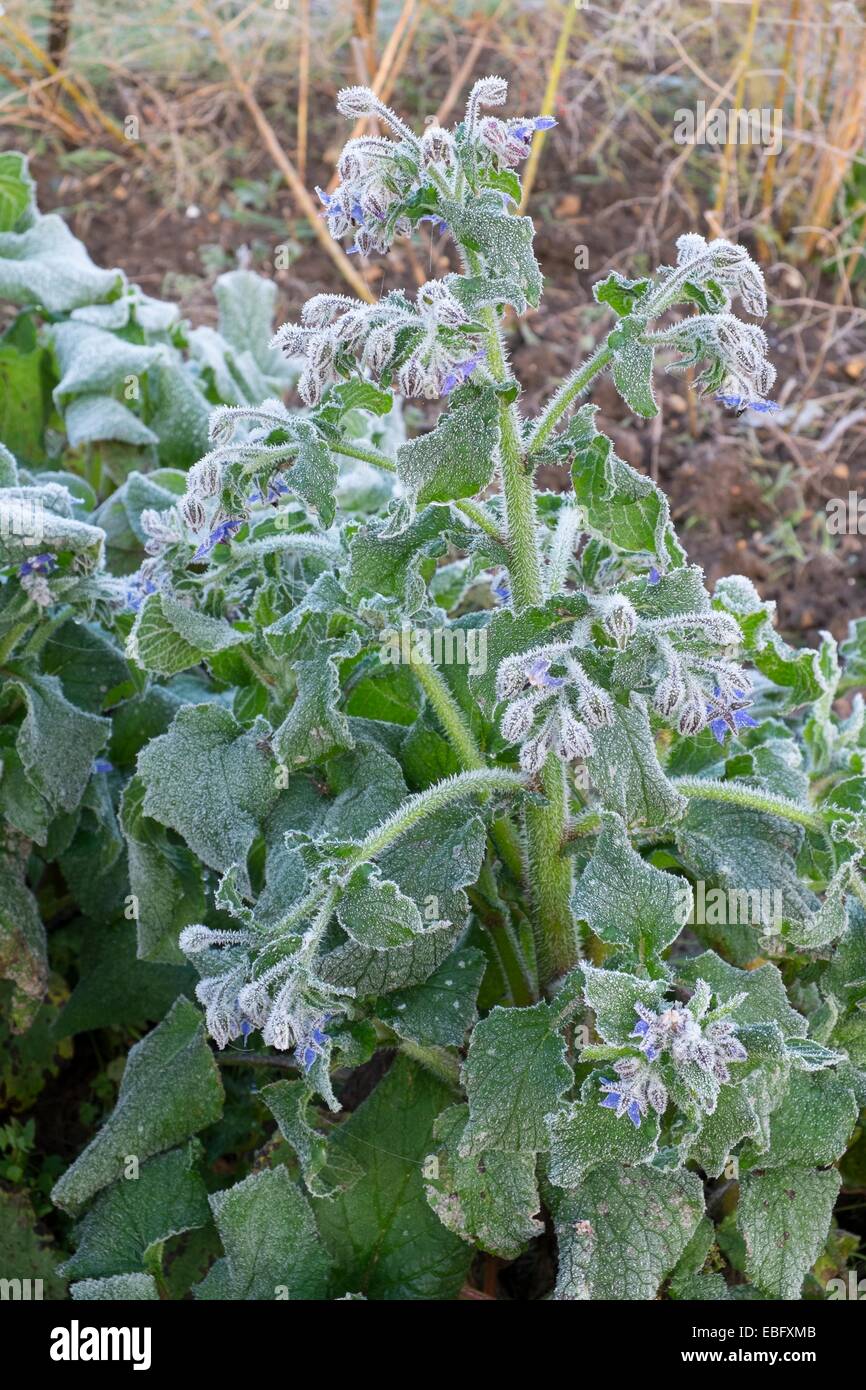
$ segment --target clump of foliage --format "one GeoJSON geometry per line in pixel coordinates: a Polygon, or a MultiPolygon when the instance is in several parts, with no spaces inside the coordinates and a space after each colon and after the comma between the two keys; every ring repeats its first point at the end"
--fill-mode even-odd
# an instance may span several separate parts
{"type": "Polygon", "coordinates": [[[708,588],[677,537],[664,493],[620,459],[582,396],[603,371],[638,416],[653,417],[656,354],[678,369],[701,363],[700,386],[739,408],[767,409],[774,375],[762,330],[738,315],[766,312],[762,274],[741,247],[684,235],[675,264],[635,282],[613,272],[594,292],[613,320],[605,340],[530,420],[504,346],[505,317],[539,303],[542,284],[516,170],[546,117],[498,120],[506,83],[478,81],[457,130],[412,131],[363,87],[340,94],[345,116],[376,114],[393,135],[349,141],[324,210],[332,232],[369,254],[429,221],[458,248],[461,271],[372,304],[318,294],[274,340],[295,365],[303,409],[287,409],[267,342],[224,325],[235,363],[255,362],[267,383],[231,398],[214,363],[227,362],[128,288],[89,268],[72,298],[51,255],[63,223],[37,216],[23,168],[5,165],[0,290],[23,307],[1,351],[45,353],[61,375],[52,392],[68,433],[63,472],[21,441],[2,451],[0,806],[5,819],[0,948],[16,1030],[38,1025],[55,945],[78,958],[76,985],[52,1027],[57,1038],[110,1027],[135,1038],[113,1112],[53,1188],[54,1203],[79,1220],[64,1271],[75,1298],[392,1299],[454,1299],[478,1254],[526,1260],[556,1230],[555,1300],[823,1296],[812,1266],[842,1239],[830,1226],[866,1094],[866,892],[859,867],[866,840],[864,681],[866,622],[842,645],[795,651],[775,632],[772,609],[741,576],[708,588]],[[82,399],[93,418],[117,414],[125,351],[150,382],[134,421],[159,440],[120,438],[155,455],[93,497],[80,485],[107,434],[76,435],[68,415],[82,399]],[[164,371],[212,404],[209,449],[194,461],[160,414],[164,371]],[[447,398],[432,430],[404,439],[398,398],[447,398]],[[571,490],[545,495],[533,480],[542,463],[571,470],[571,490]],[[710,893],[751,913],[696,911],[710,893]],[[93,351],[62,346],[83,333],[101,338],[93,351]],[[38,514],[39,544],[19,523],[38,514]]]}

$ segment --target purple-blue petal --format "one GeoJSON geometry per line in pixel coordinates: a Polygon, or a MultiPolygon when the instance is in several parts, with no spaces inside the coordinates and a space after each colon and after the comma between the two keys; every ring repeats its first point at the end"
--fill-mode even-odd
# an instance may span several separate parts
{"type": "Polygon", "coordinates": [[[641,1115],[639,1106],[637,1101],[632,1101],[627,1108],[627,1114],[633,1125],[639,1129],[641,1122],[641,1115]]]}

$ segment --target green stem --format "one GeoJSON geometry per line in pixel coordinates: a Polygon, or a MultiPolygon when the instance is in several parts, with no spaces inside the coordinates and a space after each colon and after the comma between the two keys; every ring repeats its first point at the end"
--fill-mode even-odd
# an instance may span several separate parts
{"type": "MultiPolygon", "coordinates": [[[[515,404],[500,401],[499,408],[501,475],[510,558],[509,570],[514,607],[519,609],[539,603],[543,600],[542,574],[537,539],[537,521],[532,474],[524,461],[520,430],[515,404]]],[[[481,315],[487,327],[487,364],[492,376],[500,384],[507,383],[509,376],[495,309],[488,307],[481,315]]]]}
{"type": "Polygon", "coordinates": [[[457,1057],[443,1048],[433,1045],[423,1046],[406,1039],[401,1039],[396,1043],[400,1051],[429,1071],[458,1095],[462,1095],[460,1083],[460,1065],[457,1057]]]}
{"type": "Polygon", "coordinates": [[[533,886],[533,926],[540,979],[543,985],[549,984],[572,968],[580,956],[579,939],[571,906],[573,871],[571,858],[562,853],[568,817],[567,792],[564,768],[558,756],[551,751],[542,772],[543,791],[547,800],[544,806],[526,806],[526,820],[531,878],[533,886]]]}
{"type": "Polygon", "coordinates": [[[541,449],[558,421],[573,402],[586,388],[593,378],[608,365],[613,356],[613,351],[607,345],[606,339],[589,360],[568,377],[550,401],[538,419],[527,446],[527,456],[530,457],[541,449]]]}
{"type": "MultiPolygon", "coordinates": [[[[486,767],[486,761],[455,698],[438,670],[429,663],[417,661],[412,663],[412,668],[443,728],[465,769],[478,770],[486,767]]],[[[511,822],[501,817],[491,825],[490,836],[506,866],[519,883],[525,879],[525,867],[519,838],[511,822]]]]}
{"type": "Polygon", "coordinates": [[[409,798],[390,816],[373,829],[351,855],[344,861],[347,871],[383,852],[421,820],[473,793],[483,795],[500,791],[512,792],[525,789],[525,781],[518,773],[500,768],[485,768],[461,773],[442,780],[430,788],[409,798]]]}
{"type": "Polygon", "coordinates": [[[811,830],[825,831],[825,823],[820,814],[809,807],[801,805],[782,795],[746,786],[740,783],[690,777],[675,777],[670,779],[675,789],[688,798],[708,800],[739,805],[782,818],[811,830]]]}

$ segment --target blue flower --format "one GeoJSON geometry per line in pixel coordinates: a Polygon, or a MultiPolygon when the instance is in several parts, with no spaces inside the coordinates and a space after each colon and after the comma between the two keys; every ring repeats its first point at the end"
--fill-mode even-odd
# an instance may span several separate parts
{"type": "Polygon", "coordinates": [[[329,1021],[330,1015],[325,1014],[312,1025],[307,1036],[300,1041],[295,1051],[295,1057],[305,1073],[309,1073],[324,1048],[330,1039],[323,1026],[329,1021]]]}
{"type": "Polygon", "coordinates": [[[108,773],[114,770],[113,764],[108,760],[104,758],[95,758],[92,769],[93,773],[108,773]]]}
{"type": "Polygon", "coordinates": [[[659,583],[661,576],[659,570],[654,566],[652,566],[647,577],[646,582],[648,586],[653,586],[659,583]]]}
{"type": "Polygon", "coordinates": [[[125,594],[125,607],[134,612],[138,612],[145,598],[156,591],[156,586],[151,579],[142,577],[139,571],[128,578],[125,594]]]}
{"type": "Polygon", "coordinates": [[[746,700],[744,691],[735,691],[733,700],[724,706],[720,699],[720,692],[717,687],[714,692],[715,699],[708,707],[708,712],[713,716],[709,722],[709,727],[719,744],[724,745],[728,733],[737,734],[741,729],[758,727],[758,722],[747,713],[750,703],[746,700]]]}
{"type": "Polygon", "coordinates": [[[57,567],[57,562],[54,556],[48,553],[44,553],[36,556],[22,563],[18,571],[19,579],[32,574],[49,574],[57,567]]]}
{"type": "Polygon", "coordinates": [[[425,222],[429,222],[433,224],[436,230],[442,233],[448,230],[448,225],[446,221],[437,215],[433,214],[425,214],[418,219],[418,225],[425,222]]]}
{"type": "Polygon", "coordinates": [[[534,659],[527,668],[526,677],[529,684],[538,687],[551,688],[559,688],[565,684],[564,678],[556,677],[549,674],[551,664],[549,659],[540,656],[534,659]]]}
{"type": "Polygon", "coordinates": [[[448,394],[459,385],[464,383],[486,357],[485,349],[483,348],[462,362],[455,364],[450,372],[446,375],[443,385],[443,394],[448,394]]]}
{"type": "Polygon", "coordinates": [[[494,595],[500,603],[504,604],[509,602],[511,597],[511,593],[506,574],[502,575],[492,587],[492,591],[494,595]]]}
{"type": "Polygon", "coordinates": [[[274,503],[278,500],[280,496],[287,494],[290,490],[287,484],[281,478],[277,477],[269,482],[267,498],[263,498],[263,495],[260,490],[256,489],[249,495],[248,500],[249,504],[256,504],[266,500],[269,503],[274,503]]]}
{"type": "Polygon", "coordinates": [[[244,518],[229,518],[218,525],[198,548],[193,556],[193,561],[203,560],[214,548],[217,544],[224,543],[244,524],[244,518]]]}
{"type": "Polygon", "coordinates": [[[717,394],[715,399],[728,408],[736,410],[738,414],[750,410],[760,413],[770,414],[778,412],[781,408],[777,403],[769,400],[757,400],[753,401],[737,395],[717,394]]]}
{"type": "Polygon", "coordinates": [[[516,127],[512,127],[509,133],[513,137],[525,141],[529,140],[536,131],[546,130],[556,126],[558,122],[552,116],[539,116],[516,127]]]}
{"type": "Polygon", "coordinates": [[[643,1019],[639,1019],[634,1028],[630,1036],[642,1038],[645,1040],[639,1046],[649,1062],[656,1060],[660,1052],[646,1036],[649,1032],[650,1026],[648,1022],[643,1019]]]}
{"type": "Polygon", "coordinates": [[[618,1116],[627,1115],[635,1128],[640,1128],[643,1112],[639,1100],[635,1097],[630,1096],[628,1091],[618,1087],[618,1083],[608,1082],[601,1082],[601,1088],[606,1094],[600,1103],[601,1107],[615,1110],[618,1116]]]}

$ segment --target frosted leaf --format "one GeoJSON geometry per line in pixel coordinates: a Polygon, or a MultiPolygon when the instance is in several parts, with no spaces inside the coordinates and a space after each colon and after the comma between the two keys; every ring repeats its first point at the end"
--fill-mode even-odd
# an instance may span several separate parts
{"type": "Polygon", "coordinates": [[[145,669],[163,675],[172,675],[198,664],[204,655],[212,655],[247,641],[248,635],[233,628],[229,623],[192,609],[163,593],[147,596],[139,611],[127,642],[126,654],[145,669]]]}
{"type": "Polygon", "coordinates": [[[679,547],[673,536],[667,499],[650,479],[638,473],[616,455],[610,439],[595,431],[586,442],[581,442],[574,451],[572,475],[576,500],[581,509],[586,529],[627,553],[646,553],[655,556],[666,568],[669,560],[667,544],[679,547]]]}
{"type": "Polygon", "coordinates": [[[100,1279],[85,1279],[71,1286],[69,1291],[71,1299],[75,1301],[158,1301],[160,1297],[154,1276],[144,1273],[128,1273],[115,1275],[100,1279]]]}
{"type": "Polygon", "coordinates": [[[437,922],[404,946],[378,950],[351,941],[328,952],[317,964],[317,975],[327,984],[336,988],[351,988],[361,997],[372,996],[422,983],[439,967],[452,951],[465,930],[465,918],[454,921],[437,922]]]}
{"type": "Polygon", "coordinates": [[[270,346],[276,309],[277,287],[274,281],[245,269],[237,269],[221,274],[214,283],[214,295],[219,308],[219,332],[237,353],[249,350],[271,389],[283,389],[297,376],[282,353],[270,346]]]}
{"type": "Polygon", "coordinates": [[[223,872],[236,863],[245,865],[247,852],[278,797],[268,756],[258,745],[268,727],[259,722],[246,731],[226,708],[214,704],[186,705],[179,711],[167,733],[151,741],[139,756],[138,773],[145,787],[143,813],[176,831],[206,864],[223,872]]]}
{"type": "Polygon", "coordinates": [[[593,855],[575,889],[572,904],[576,916],[587,921],[592,931],[603,941],[626,945],[641,961],[648,952],[659,954],[676,939],[689,913],[692,892],[688,881],[652,867],[633,849],[622,821],[617,817],[606,815],[593,855]]]}
{"type": "Polygon", "coordinates": [[[213,1194],[209,1200],[225,1252],[194,1290],[195,1298],[210,1300],[273,1300],[283,1288],[282,1297],[292,1300],[320,1300],[326,1296],[329,1284],[329,1264],[309,1204],[284,1167],[256,1172],[230,1188],[213,1194]]]}
{"type": "Polygon", "coordinates": [[[522,1153],[542,1152],[550,1146],[545,1118],[557,1109],[561,1098],[573,1081],[563,1038],[555,1031],[556,1015],[545,1002],[526,1008],[496,1008],[475,1027],[461,1075],[469,1103],[470,1117],[460,1145],[460,1157],[470,1157],[488,1150],[522,1153]]]}
{"type": "Polygon", "coordinates": [[[612,375],[619,394],[634,413],[645,418],[652,418],[659,413],[653,390],[654,349],[633,339],[629,339],[616,348],[613,356],[612,375]]]}
{"type": "Polygon", "coordinates": [[[112,728],[109,720],[77,708],[66,699],[59,679],[55,676],[22,675],[20,679],[7,682],[6,690],[16,690],[26,706],[26,714],[17,734],[16,748],[27,777],[54,809],[71,811],[78,806],[89,781],[95,756],[103,748],[112,728]]]}
{"type": "Polygon", "coordinates": [[[769,1124],[769,1148],[767,1152],[758,1151],[752,1146],[746,1146],[740,1155],[742,1167],[776,1168],[790,1164],[809,1166],[827,1166],[839,1159],[846,1149],[859,1112],[856,1096],[850,1086],[835,1071],[823,1070],[815,1073],[793,1071],[786,1092],[771,1113],[769,1124]]]}
{"type": "Polygon", "coordinates": [[[584,979],[584,995],[587,1005],[594,1011],[597,1031],[606,1043],[635,1045],[631,1037],[637,1019],[636,1004],[640,1003],[646,1009],[654,1011],[658,1009],[667,987],[666,981],[642,979],[627,973],[607,968],[601,968],[585,963],[581,967],[584,979]]]}
{"type": "Polygon", "coordinates": [[[161,465],[180,468],[189,467],[206,452],[208,445],[208,420],[211,407],[188,369],[177,359],[163,356],[148,372],[148,395],[150,404],[149,426],[158,438],[158,452],[161,465]]]}
{"type": "Polygon", "coordinates": [[[47,988],[48,968],[45,931],[36,902],[25,881],[26,860],[5,852],[0,855],[0,978],[12,981],[14,985],[10,1021],[13,1031],[25,1031],[35,1016],[47,988]]]}
{"type": "Polygon", "coordinates": [[[100,1193],[75,1232],[77,1251],[61,1268],[67,1278],[94,1278],[143,1271],[154,1248],[175,1235],[207,1224],[210,1217],[206,1189],[196,1167],[199,1151],[195,1143],[150,1160],[141,1165],[136,1181],[122,1179],[100,1193]]]}
{"type": "Polygon", "coordinates": [[[52,336],[60,377],[53,394],[59,409],[67,398],[93,392],[110,392],[130,377],[141,378],[161,356],[163,348],[130,343],[113,334],[87,324],[64,322],[53,325],[52,336]]]}
{"type": "Polygon", "coordinates": [[[770,1297],[788,1300],[800,1299],[803,1280],[822,1250],[829,1230],[833,1209],[841,1184],[841,1177],[837,1169],[816,1172],[798,1165],[747,1176],[742,1183],[737,1218],[746,1246],[746,1268],[749,1278],[770,1297]]]}
{"type": "Polygon", "coordinates": [[[127,1155],[134,1154],[141,1160],[173,1147],[221,1117],[224,1094],[213,1054],[208,1046],[200,1011],[181,995],[163,1022],[130,1050],[114,1111],[89,1145],[55,1185],[51,1200],[68,1211],[74,1211],[122,1174],[127,1155]]]}
{"type": "Polygon", "coordinates": [[[90,259],[82,242],[77,239],[58,215],[50,214],[37,218],[33,225],[20,233],[10,231],[0,233],[0,298],[19,306],[40,305],[52,314],[58,314],[114,296],[124,283],[122,271],[98,269],[90,259]]]}
{"type": "Polygon", "coordinates": [[[522,291],[522,303],[516,306],[523,313],[527,305],[537,307],[542,292],[543,278],[533,252],[534,227],[531,218],[512,215],[506,211],[498,193],[480,195],[464,208],[450,199],[442,199],[443,215],[458,241],[477,247],[487,275],[495,279],[517,279],[522,291]]]}
{"type": "Polygon", "coordinates": [[[401,446],[397,454],[397,473],[404,485],[416,494],[418,505],[474,496],[485,488],[492,479],[499,439],[496,396],[492,389],[484,389],[464,404],[456,404],[443,415],[433,430],[401,446]]]}
{"type": "Polygon", "coordinates": [[[361,1176],[347,1192],[314,1204],[322,1239],[335,1265],[334,1292],[361,1292],[373,1300],[448,1300],[458,1295],[473,1255],[463,1241],[444,1228],[428,1204],[424,1193],[423,1162],[431,1150],[434,1119],[451,1099],[451,1093],[429,1073],[399,1057],[371,1095],[330,1135],[329,1162],[338,1167],[348,1158],[361,1168],[361,1176]]]}
{"type": "Polygon", "coordinates": [[[133,776],[124,790],[121,805],[121,824],[126,837],[129,890],[139,901],[137,926],[139,958],[146,961],[165,961],[174,963],[183,960],[177,944],[180,931],[188,925],[201,920],[205,912],[204,888],[199,864],[189,850],[170,842],[167,832],[162,826],[142,815],[141,808],[145,790],[139,779],[133,776]]]}
{"type": "Polygon", "coordinates": [[[592,1171],[579,1189],[563,1198],[556,1208],[556,1228],[559,1251],[559,1269],[554,1298],[559,1301],[612,1300],[654,1300],[660,1285],[679,1260],[704,1213],[703,1189],[699,1178],[691,1172],[663,1172],[649,1167],[631,1168],[608,1166],[592,1171]]]}
{"type": "Polygon", "coordinates": [[[100,527],[83,522],[60,512],[57,501],[46,489],[10,488],[0,490],[0,565],[29,560],[37,553],[57,553],[68,550],[77,555],[86,556],[94,565],[101,554],[106,534],[100,527]],[[38,508],[38,530],[27,531],[29,518],[34,515],[34,507],[38,508]]]}
{"type": "Polygon", "coordinates": [[[681,818],[688,803],[675,789],[661,768],[644,700],[632,691],[628,706],[613,704],[613,723],[593,734],[594,752],[587,762],[590,778],[609,809],[616,812],[630,825],[664,826],[681,818]]]}
{"type": "Polygon", "coordinates": [[[383,999],[377,1009],[378,1016],[402,1037],[423,1045],[460,1046],[476,1017],[476,999],[488,958],[481,952],[472,948],[462,948],[449,955],[441,966],[423,983],[394,993],[383,999]]]}
{"type": "Polygon", "coordinates": [[[785,1037],[805,1037],[808,1030],[807,1019],[789,1004],[782,976],[775,965],[767,963],[753,970],[740,970],[724,961],[715,952],[707,951],[682,963],[677,973],[684,982],[693,986],[699,978],[705,980],[723,1003],[742,991],[747,997],[737,1008],[736,1016],[739,1025],[777,1022],[785,1037]]]}
{"type": "Polygon", "coordinates": [[[311,1091],[307,1082],[282,1080],[262,1088],[260,1095],[276,1120],[282,1137],[289,1143],[297,1156],[307,1188],[311,1195],[328,1198],[350,1187],[360,1175],[362,1169],[348,1154],[335,1154],[329,1147],[326,1135],[312,1126],[309,1121],[311,1091]]]}
{"type": "Polygon", "coordinates": [[[700,1131],[688,1152],[688,1158],[696,1163],[711,1178],[719,1178],[723,1172],[729,1157],[739,1142],[745,1138],[761,1138],[761,1125],[747,1085],[729,1085],[721,1088],[715,1110],[712,1114],[703,1116],[700,1131]]]}
{"type": "Polygon", "coordinates": [[[399,600],[408,617],[421,607],[426,597],[425,571],[432,569],[432,561],[445,553],[447,546],[446,532],[454,534],[456,544],[460,535],[468,539],[470,531],[454,519],[450,507],[432,503],[396,534],[390,534],[389,522],[371,521],[360,527],[350,543],[350,568],[345,580],[347,590],[356,599],[381,596],[399,600]]]}
{"type": "Polygon", "coordinates": [[[342,695],[337,662],[356,653],[359,644],[353,633],[346,639],[320,643],[311,659],[294,662],[293,669],[297,684],[297,692],[294,703],[283,721],[273,733],[272,744],[277,761],[291,769],[322,761],[341,749],[352,747],[354,742],[346,717],[337,707],[342,695]]]}
{"type": "Polygon", "coordinates": [[[149,428],[127,407],[112,397],[104,394],[93,393],[79,396],[69,404],[64,415],[64,422],[70,447],[75,448],[94,441],[114,440],[137,446],[155,445],[158,441],[157,435],[149,428]]]}
{"type": "Polygon", "coordinates": [[[402,893],[395,883],[383,879],[374,865],[361,864],[348,878],[337,906],[337,916],[340,924],[350,937],[359,944],[377,949],[405,945],[424,929],[420,912],[413,900],[402,893]]]}
{"type": "Polygon", "coordinates": [[[602,1107],[598,1081],[599,1073],[593,1073],[591,1083],[587,1088],[587,1099],[573,1102],[548,1116],[550,1139],[549,1175],[552,1182],[563,1188],[577,1188],[589,1172],[598,1166],[611,1164],[636,1165],[651,1162],[657,1151],[659,1132],[659,1118],[654,1112],[644,1116],[639,1128],[617,1116],[612,1109],[602,1107]]]}
{"type": "Polygon", "coordinates": [[[542,1233],[544,1226],[538,1215],[541,1205],[536,1183],[534,1155],[515,1154],[492,1151],[468,1158],[461,1157],[461,1139],[468,1117],[468,1107],[459,1104],[444,1111],[435,1122],[434,1135],[442,1146],[425,1161],[426,1193],[428,1202],[444,1225],[466,1241],[504,1259],[515,1259],[532,1239],[542,1233]]]}

